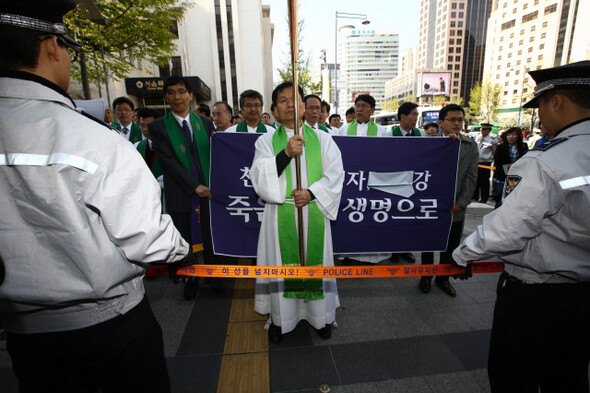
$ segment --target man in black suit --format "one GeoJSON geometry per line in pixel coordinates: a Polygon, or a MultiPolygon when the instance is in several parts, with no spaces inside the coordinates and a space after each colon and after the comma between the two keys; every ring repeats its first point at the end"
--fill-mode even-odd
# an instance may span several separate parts
{"type": "MultiPolygon", "coordinates": [[[[190,109],[190,104],[193,98],[193,91],[191,85],[184,77],[171,76],[164,83],[165,98],[173,110],[165,116],[149,123],[148,127],[156,156],[162,167],[164,175],[164,189],[166,208],[180,234],[191,244],[193,252],[203,251],[204,263],[215,264],[216,260],[212,250],[211,233],[209,219],[209,200],[211,196],[209,188],[210,138],[214,130],[214,125],[209,119],[195,114],[190,109]]],[[[188,300],[194,299],[198,291],[198,282],[196,278],[188,281],[184,289],[184,297],[188,300]]],[[[214,289],[221,290],[223,286],[220,279],[211,280],[214,289]]]]}

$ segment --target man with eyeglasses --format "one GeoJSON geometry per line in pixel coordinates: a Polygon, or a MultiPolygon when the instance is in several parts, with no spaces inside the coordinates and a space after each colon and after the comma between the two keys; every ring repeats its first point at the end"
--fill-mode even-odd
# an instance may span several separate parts
{"type": "MultiPolygon", "coordinates": [[[[450,104],[445,106],[440,110],[438,123],[442,131],[439,135],[460,140],[460,147],[456,182],[455,203],[449,211],[452,216],[452,223],[446,250],[440,254],[440,264],[453,264],[452,252],[460,244],[465,218],[465,210],[470,201],[475,187],[477,176],[477,168],[479,157],[477,146],[473,139],[460,133],[462,129],[465,116],[464,109],[456,104],[450,104]]],[[[446,293],[452,297],[456,297],[456,291],[449,281],[449,276],[436,276],[435,283],[446,293]]],[[[425,293],[430,292],[432,276],[423,276],[419,283],[420,290],[425,293]]],[[[422,264],[433,264],[433,256],[422,259],[422,264]]]]}
{"type": "Polygon", "coordinates": [[[317,131],[319,130],[324,132],[329,133],[328,129],[324,125],[319,122],[321,110],[321,99],[316,95],[311,94],[304,97],[303,100],[305,106],[304,119],[305,124],[317,131]]]}
{"type": "Polygon", "coordinates": [[[41,0],[19,1],[5,0],[0,3],[0,34],[5,40],[0,48],[0,190],[2,201],[0,220],[0,316],[7,331],[7,347],[21,392],[93,392],[102,391],[171,392],[163,348],[162,331],[144,294],[143,277],[148,263],[182,263],[188,252],[188,246],[167,215],[161,215],[159,186],[135,149],[100,120],[87,117],[78,111],[68,94],[71,60],[68,50],[79,47],[66,35],[63,16],[77,5],[71,0],[41,0]]]}
{"type": "Polygon", "coordinates": [[[118,97],[113,102],[114,113],[118,121],[119,122],[112,122],[111,126],[120,132],[121,136],[122,136],[129,141],[134,144],[145,139],[145,137],[142,133],[138,124],[133,121],[135,107],[133,102],[128,97],[118,97]]]}
{"type": "Polygon", "coordinates": [[[374,114],[376,106],[376,102],[374,98],[367,94],[360,94],[355,101],[354,111],[356,118],[349,123],[342,126],[338,131],[338,135],[357,136],[391,136],[391,130],[389,130],[371,120],[371,116],[374,114]]]}
{"type": "MultiPolygon", "coordinates": [[[[338,135],[351,136],[359,136],[378,137],[391,136],[391,131],[386,129],[382,126],[372,121],[371,116],[375,113],[376,101],[371,95],[363,94],[357,97],[355,101],[355,108],[356,118],[352,122],[341,127],[338,131],[338,135]]],[[[340,255],[344,258],[343,263],[346,265],[355,265],[359,262],[372,263],[377,263],[392,256],[389,252],[384,254],[378,254],[366,255],[354,254],[340,255]]]]}
{"type": "MultiPolygon", "coordinates": [[[[193,89],[188,80],[178,76],[171,76],[164,81],[165,97],[172,110],[168,114],[149,123],[148,127],[156,157],[161,165],[164,173],[164,188],[166,211],[171,217],[176,227],[191,246],[193,253],[202,252],[205,264],[219,264],[218,258],[213,254],[209,213],[209,202],[211,195],[209,188],[210,148],[210,138],[214,130],[213,123],[208,118],[197,115],[189,108],[193,98],[193,89]]],[[[192,278],[186,281],[183,295],[186,300],[196,299],[199,289],[198,278],[192,278]]],[[[220,278],[207,279],[215,292],[223,292],[223,284],[220,278]]]]}
{"type": "Polygon", "coordinates": [[[265,124],[261,121],[263,104],[263,98],[261,94],[254,90],[245,90],[240,96],[239,100],[241,112],[243,119],[241,122],[227,129],[226,132],[239,132],[243,133],[247,132],[252,133],[265,133],[274,131],[274,128],[265,124]]]}

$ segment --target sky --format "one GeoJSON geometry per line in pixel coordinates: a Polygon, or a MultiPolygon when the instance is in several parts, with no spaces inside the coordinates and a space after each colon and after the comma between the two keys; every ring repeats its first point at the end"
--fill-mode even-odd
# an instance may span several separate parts
{"type": "MultiPolygon", "coordinates": [[[[399,56],[400,60],[405,49],[415,47],[418,41],[419,0],[298,0],[299,7],[298,18],[304,20],[304,26],[302,32],[302,48],[311,61],[311,72],[320,64],[320,50],[326,49],[328,63],[334,63],[334,56],[335,12],[366,14],[371,23],[366,26],[361,25],[362,20],[338,18],[338,27],[349,25],[377,30],[381,29],[392,30],[398,33],[400,45],[399,56]]],[[[284,60],[290,58],[289,36],[287,22],[287,0],[262,0],[262,4],[271,6],[270,18],[275,27],[273,43],[273,59],[274,77],[275,81],[279,78],[275,68],[282,67],[284,60]]]]}

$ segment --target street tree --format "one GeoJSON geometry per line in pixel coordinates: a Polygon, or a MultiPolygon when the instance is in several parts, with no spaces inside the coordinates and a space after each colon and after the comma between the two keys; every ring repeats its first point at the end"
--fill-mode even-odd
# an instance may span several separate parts
{"type": "MultiPolygon", "coordinates": [[[[310,69],[311,64],[309,55],[306,55],[301,45],[302,39],[302,33],[304,25],[304,20],[301,18],[298,22],[298,41],[297,45],[298,51],[297,57],[298,61],[297,67],[298,77],[298,83],[303,89],[306,94],[321,93],[322,89],[322,82],[314,83],[313,84],[310,69]]],[[[291,61],[291,54],[289,53],[283,55],[282,67],[277,69],[280,79],[277,84],[277,85],[286,81],[292,81],[293,77],[293,65],[291,61]]],[[[288,17],[287,19],[287,30],[288,28],[288,17]]]]}
{"type": "MultiPolygon", "coordinates": [[[[105,18],[105,25],[91,21],[79,7],[66,15],[64,21],[72,35],[81,43],[89,80],[105,83],[107,79],[120,79],[128,75],[130,71],[140,68],[142,61],[163,65],[167,64],[175,49],[174,41],[178,38],[176,31],[176,21],[181,19],[189,6],[188,2],[179,2],[175,0],[93,0],[97,7],[105,18]]],[[[81,82],[80,62],[72,65],[72,75],[74,79],[81,82]]]]}
{"type": "Polygon", "coordinates": [[[488,123],[493,123],[495,111],[500,107],[502,90],[500,86],[490,81],[489,78],[484,78],[483,82],[476,82],[470,92],[469,112],[471,116],[479,117],[484,121],[488,123]]]}

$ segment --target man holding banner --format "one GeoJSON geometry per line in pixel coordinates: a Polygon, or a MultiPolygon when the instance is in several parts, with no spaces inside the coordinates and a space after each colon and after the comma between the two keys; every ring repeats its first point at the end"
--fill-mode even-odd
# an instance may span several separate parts
{"type": "MultiPolygon", "coordinates": [[[[254,158],[250,172],[251,183],[258,195],[266,202],[258,244],[257,261],[258,266],[278,266],[288,270],[290,266],[299,266],[300,262],[298,246],[296,219],[297,208],[301,207],[303,212],[305,257],[307,266],[333,266],[332,238],[329,220],[335,220],[338,212],[344,177],[344,173],[340,151],[328,133],[315,131],[307,126],[303,126],[301,135],[294,135],[295,113],[294,90],[292,82],[283,82],[273,91],[272,99],[282,123],[276,131],[263,135],[256,141],[254,158]],[[300,155],[301,165],[301,189],[295,189],[296,172],[292,164],[296,155],[300,155]]],[[[331,338],[331,327],[335,320],[335,311],[339,304],[336,279],[257,279],[255,302],[255,311],[262,314],[270,314],[269,338],[272,343],[280,342],[283,334],[292,331],[301,319],[306,319],[323,339],[331,338]]],[[[299,86],[298,103],[300,117],[304,111],[302,99],[303,91],[299,86]]]]}

